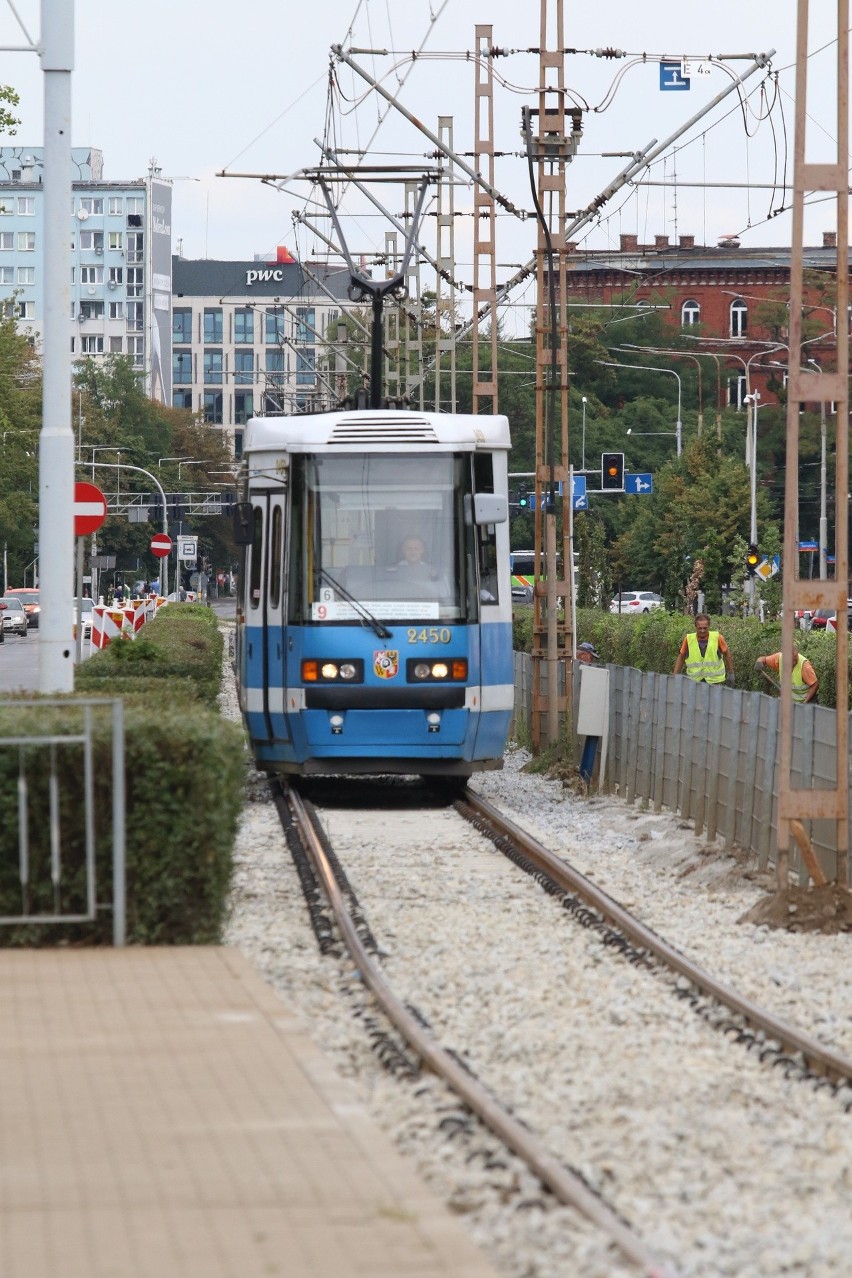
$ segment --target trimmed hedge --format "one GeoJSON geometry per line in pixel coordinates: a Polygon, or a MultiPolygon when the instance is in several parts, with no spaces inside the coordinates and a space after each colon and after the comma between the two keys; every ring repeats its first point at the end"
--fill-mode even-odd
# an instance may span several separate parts
{"type": "MultiPolygon", "coordinates": [[[[692,618],[660,609],[635,617],[619,617],[597,609],[577,609],[577,642],[593,642],[601,662],[635,667],[646,672],[671,673],[684,635],[695,629],[692,618]]],[[[757,657],[776,652],[781,648],[781,622],[762,623],[755,618],[711,616],[711,627],[722,631],[731,651],[737,688],[775,695],[767,681],[753,668],[757,657]]],[[[800,652],[812,662],[819,681],[817,704],[834,707],[836,699],[836,640],[832,634],[797,631],[795,641],[800,652]]],[[[531,651],[533,608],[516,608],[513,617],[514,646],[517,651],[531,651]]],[[[850,709],[852,705],[852,655],[850,651],[850,709]]]]}
{"type": "MultiPolygon", "coordinates": [[[[127,899],[128,943],[205,944],[221,941],[232,874],[232,851],[242,805],[246,758],[244,733],[239,725],[223,720],[214,703],[220,680],[223,641],[213,612],[197,605],[170,605],[145,627],[145,640],[116,641],[79,668],[78,690],[58,705],[27,706],[25,723],[17,705],[0,708],[0,735],[47,733],[82,723],[80,697],[119,696],[124,701],[127,899]]],[[[82,747],[61,746],[59,802],[63,866],[62,907],[65,912],[83,908],[85,848],[82,747]]],[[[49,747],[33,745],[24,749],[28,794],[31,882],[29,912],[53,912],[53,896],[50,878],[49,747]]],[[[93,710],[96,859],[99,903],[110,902],[112,894],[112,769],[111,706],[93,710]]],[[[18,875],[18,749],[0,749],[0,914],[20,913],[22,896],[18,875]]],[[[110,943],[112,935],[112,911],[103,909],[93,924],[20,926],[0,928],[0,944],[110,943]]]]}

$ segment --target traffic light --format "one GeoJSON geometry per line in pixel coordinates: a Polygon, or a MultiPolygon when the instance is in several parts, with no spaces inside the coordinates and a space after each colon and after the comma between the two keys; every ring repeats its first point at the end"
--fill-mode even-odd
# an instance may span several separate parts
{"type": "Polygon", "coordinates": [[[749,545],[746,557],[746,563],[748,574],[752,578],[755,574],[760,560],[760,556],[758,548],[756,544],[753,543],[749,545]]]}
{"type": "Polygon", "coordinates": [[[530,504],[528,494],[521,492],[518,497],[518,505],[522,511],[528,509],[530,504]]]}
{"type": "Polygon", "coordinates": [[[624,492],[624,453],[602,453],[601,464],[601,487],[603,491],[624,492]]]}

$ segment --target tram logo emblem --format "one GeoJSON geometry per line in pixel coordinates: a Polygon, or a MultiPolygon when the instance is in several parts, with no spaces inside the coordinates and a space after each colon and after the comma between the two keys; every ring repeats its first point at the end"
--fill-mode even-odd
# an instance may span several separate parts
{"type": "Polygon", "coordinates": [[[399,650],[382,650],[374,652],[374,673],[378,678],[391,679],[399,673],[399,650]]]}

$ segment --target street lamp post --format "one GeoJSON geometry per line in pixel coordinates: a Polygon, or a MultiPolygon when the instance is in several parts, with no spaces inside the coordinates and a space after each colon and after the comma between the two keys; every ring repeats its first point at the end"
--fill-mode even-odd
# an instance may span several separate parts
{"type": "Polygon", "coordinates": [[[622,351],[635,350],[643,353],[662,354],[675,358],[688,358],[696,364],[697,374],[698,405],[697,428],[697,434],[700,439],[703,433],[703,405],[702,372],[700,357],[691,353],[660,348],[646,347],[631,343],[625,343],[624,345],[615,349],[622,351]]]}
{"type": "MultiPolygon", "coordinates": [[[[819,575],[821,580],[827,580],[827,429],[825,400],[820,400],[820,407],[821,457],[820,462],[820,506],[819,529],[819,575]]],[[[819,374],[821,367],[817,360],[808,357],[807,362],[815,367],[819,374]]]]}
{"type": "MultiPolygon", "coordinates": [[[[744,397],[744,402],[752,405],[749,455],[750,461],[750,541],[752,545],[757,545],[756,494],[756,458],[758,410],[761,397],[759,391],[755,390],[744,397]]],[[[755,580],[753,576],[749,579],[749,611],[751,615],[755,615],[755,580]]]]}
{"type": "Polygon", "coordinates": [[[582,395],[582,445],[581,468],[583,473],[585,474],[585,446],[586,424],[586,411],[587,397],[582,395]]]}
{"type": "MultiPolygon", "coordinates": [[[[97,463],[93,460],[92,467],[116,469],[118,472],[122,469],[142,473],[154,483],[159,491],[162,503],[162,533],[168,537],[168,516],[165,493],[158,479],[150,472],[140,467],[124,463],[97,463]]],[[[168,556],[162,556],[160,560],[160,593],[165,597],[168,593],[168,556]]]]}
{"type": "Polygon", "coordinates": [[[681,396],[681,376],[674,370],[665,368],[621,363],[610,361],[595,360],[595,363],[607,366],[645,371],[653,371],[666,373],[675,377],[678,383],[678,399],[676,428],[675,432],[659,432],[662,433],[674,433],[677,441],[677,456],[681,457],[682,447],[681,396]]]}

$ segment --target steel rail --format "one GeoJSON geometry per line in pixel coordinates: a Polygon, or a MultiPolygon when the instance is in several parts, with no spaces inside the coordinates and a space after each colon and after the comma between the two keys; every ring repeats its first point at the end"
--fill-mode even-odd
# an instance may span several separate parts
{"type": "Polygon", "coordinates": [[[810,1070],[833,1081],[852,1082],[852,1059],[822,1044],[818,1040],[783,1021],[719,981],[631,915],[604,891],[514,823],[489,802],[467,788],[461,799],[500,834],[519,846],[536,866],[546,872],[563,888],[580,896],[633,941],[652,953],[703,991],[743,1017],[753,1029],[761,1030],[784,1047],[799,1052],[810,1070]]]}
{"type": "Polygon", "coordinates": [[[658,1259],[640,1237],[575,1175],[564,1168],[533,1135],[495,1102],[480,1084],[443,1049],[401,1003],[362,943],[344,901],[318,834],[298,793],[282,779],[282,788],[307,854],[326,894],[342,937],[363,981],[370,989],[388,1018],[426,1066],[445,1082],[501,1141],[523,1160],[560,1203],[573,1207],[607,1235],[630,1261],[640,1267],[647,1278],[676,1278],[675,1271],[658,1259]]]}

